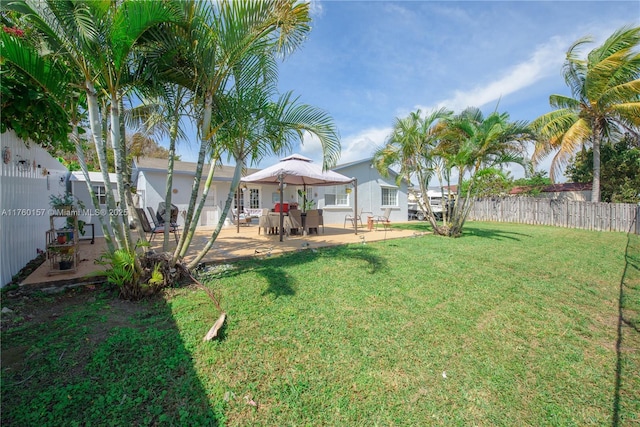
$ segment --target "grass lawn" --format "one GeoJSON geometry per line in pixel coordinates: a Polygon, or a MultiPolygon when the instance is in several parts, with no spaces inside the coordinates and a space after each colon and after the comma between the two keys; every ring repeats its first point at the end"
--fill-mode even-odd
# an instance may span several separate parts
{"type": "Polygon", "coordinates": [[[331,248],[243,262],[210,270],[202,279],[220,294],[229,318],[221,341],[203,343],[202,338],[218,316],[204,292],[193,287],[166,290],[161,297],[135,304],[116,300],[108,290],[81,290],[57,296],[30,297],[3,295],[3,305],[15,311],[2,317],[2,426],[113,425],[279,425],[394,426],[433,425],[628,426],[640,424],[640,237],[616,234],[510,224],[468,223],[463,238],[451,239],[433,235],[331,248]]]}

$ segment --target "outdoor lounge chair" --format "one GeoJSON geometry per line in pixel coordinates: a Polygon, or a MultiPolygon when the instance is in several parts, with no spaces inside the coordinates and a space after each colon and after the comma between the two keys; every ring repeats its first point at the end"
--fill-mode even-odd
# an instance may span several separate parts
{"type": "Polygon", "coordinates": [[[232,210],[232,216],[234,224],[238,224],[239,221],[240,225],[248,226],[251,224],[251,220],[252,220],[251,216],[243,212],[241,212],[238,216],[238,211],[235,207],[232,210]]]}
{"type": "Polygon", "coordinates": [[[383,215],[378,216],[374,216],[374,221],[376,225],[376,229],[378,224],[382,224],[384,229],[386,230],[391,224],[389,219],[391,212],[391,208],[386,208],[383,214],[383,215]]]}
{"type": "MultiPolygon", "coordinates": [[[[164,224],[164,218],[163,213],[161,216],[160,211],[156,213],[153,208],[149,206],[147,209],[152,220],[155,226],[165,225],[164,224]]],[[[177,210],[175,214],[175,219],[173,216],[173,212],[172,210],[172,215],[170,219],[171,223],[170,221],[171,226],[178,226],[177,221],[177,210]]]]}
{"type": "MultiPolygon", "coordinates": [[[[164,224],[159,225],[158,226],[154,220],[154,226],[151,225],[146,214],[142,208],[136,208],[137,213],[144,232],[150,234],[150,238],[149,241],[152,242],[156,234],[162,234],[165,232],[165,228],[164,224]]],[[[176,224],[175,226],[171,225],[169,228],[169,232],[174,234],[175,239],[177,244],[179,240],[179,228],[176,224]]]]}
{"type": "MultiPolygon", "coordinates": [[[[166,202],[160,202],[158,206],[156,218],[157,218],[159,223],[165,223],[164,217],[166,212],[166,202]]],[[[172,204],[170,212],[170,223],[173,225],[177,225],[177,222],[179,210],[177,206],[172,204]]]]}

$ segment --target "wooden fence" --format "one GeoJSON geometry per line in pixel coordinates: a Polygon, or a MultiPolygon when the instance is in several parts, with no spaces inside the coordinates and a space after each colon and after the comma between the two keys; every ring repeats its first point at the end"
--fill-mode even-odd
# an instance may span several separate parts
{"type": "Polygon", "coordinates": [[[468,220],[507,222],[554,226],[592,230],[628,232],[640,234],[640,207],[634,204],[612,203],[602,203],[530,197],[497,197],[475,199],[468,220]]]}

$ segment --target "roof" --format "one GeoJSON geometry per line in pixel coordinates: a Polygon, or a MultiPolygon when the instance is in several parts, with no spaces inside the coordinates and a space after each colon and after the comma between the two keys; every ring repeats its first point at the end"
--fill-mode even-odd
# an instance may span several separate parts
{"type": "MultiPolygon", "coordinates": [[[[559,184],[553,184],[542,187],[540,191],[545,193],[562,192],[569,192],[592,191],[592,183],[561,183],[559,184]]],[[[535,187],[531,186],[521,186],[512,188],[509,194],[522,194],[535,187]]]]}
{"type": "Polygon", "coordinates": [[[355,161],[339,165],[338,165],[333,169],[340,169],[349,167],[362,163],[367,162],[371,163],[373,159],[371,158],[366,158],[364,159],[355,161]]]}
{"type": "MultiPolygon", "coordinates": [[[[95,183],[100,183],[104,182],[102,172],[90,171],[89,173],[88,171],[90,182],[95,183]]],[[[82,171],[72,171],[69,180],[71,181],[86,182],[85,176],[82,171]]],[[[117,175],[114,173],[109,173],[109,178],[111,182],[117,182],[117,175]]]]}
{"type": "MultiPolygon", "coordinates": [[[[364,163],[368,163],[372,164],[373,162],[373,158],[367,158],[363,159],[347,163],[336,166],[333,170],[338,170],[343,169],[364,163]]],[[[391,176],[396,177],[400,174],[397,172],[390,168],[388,168],[388,170],[391,176]]],[[[406,180],[407,179],[403,177],[403,181],[407,182],[407,185],[412,185],[410,181],[406,180]]]]}
{"type": "MultiPolygon", "coordinates": [[[[155,158],[142,158],[134,161],[134,167],[138,172],[143,171],[159,172],[166,173],[167,171],[167,159],[155,158]]],[[[235,166],[220,165],[215,167],[214,176],[214,180],[221,180],[223,181],[230,180],[233,176],[235,170],[235,166]]],[[[174,173],[181,174],[194,175],[198,163],[192,162],[178,161],[174,161],[174,173]]],[[[209,173],[209,164],[205,164],[203,168],[203,176],[209,173]]],[[[253,173],[259,169],[247,168],[246,173],[253,173]]]]}

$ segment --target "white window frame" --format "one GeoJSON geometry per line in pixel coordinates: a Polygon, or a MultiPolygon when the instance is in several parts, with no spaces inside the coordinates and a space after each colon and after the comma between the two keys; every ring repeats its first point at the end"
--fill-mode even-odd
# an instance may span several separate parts
{"type": "Polygon", "coordinates": [[[92,185],[92,188],[94,193],[98,200],[100,205],[106,205],[107,201],[106,200],[106,187],[103,185],[92,185]]]}
{"type": "Polygon", "coordinates": [[[381,207],[397,207],[399,206],[398,202],[399,198],[399,191],[398,187],[388,186],[381,186],[381,207]],[[395,200],[393,200],[391,204],[384,202],[387,201],[391,201],[391,198],[389,194],[385,197],[385,192],[391,192],[391,191],[395,192],[394,196],[395,200]]]}
{"type": "Polygon", "coordinates": [[[350,194],[346,190],[346,185],[337,185],[335,186],[329,186],[325,187],[324,197],[325,207],[337,207],[350,206],[350,194]],[[327,199],[327,195],[334,196],[334,203],[328,203],[327,199]]]}
{"type": "Polygon", "coordinates": [[[252,209],[257,209],[261,208],[261,193],[259,188],[250,188],[248,189],[249,197],[249,208],[252,209]]]}

